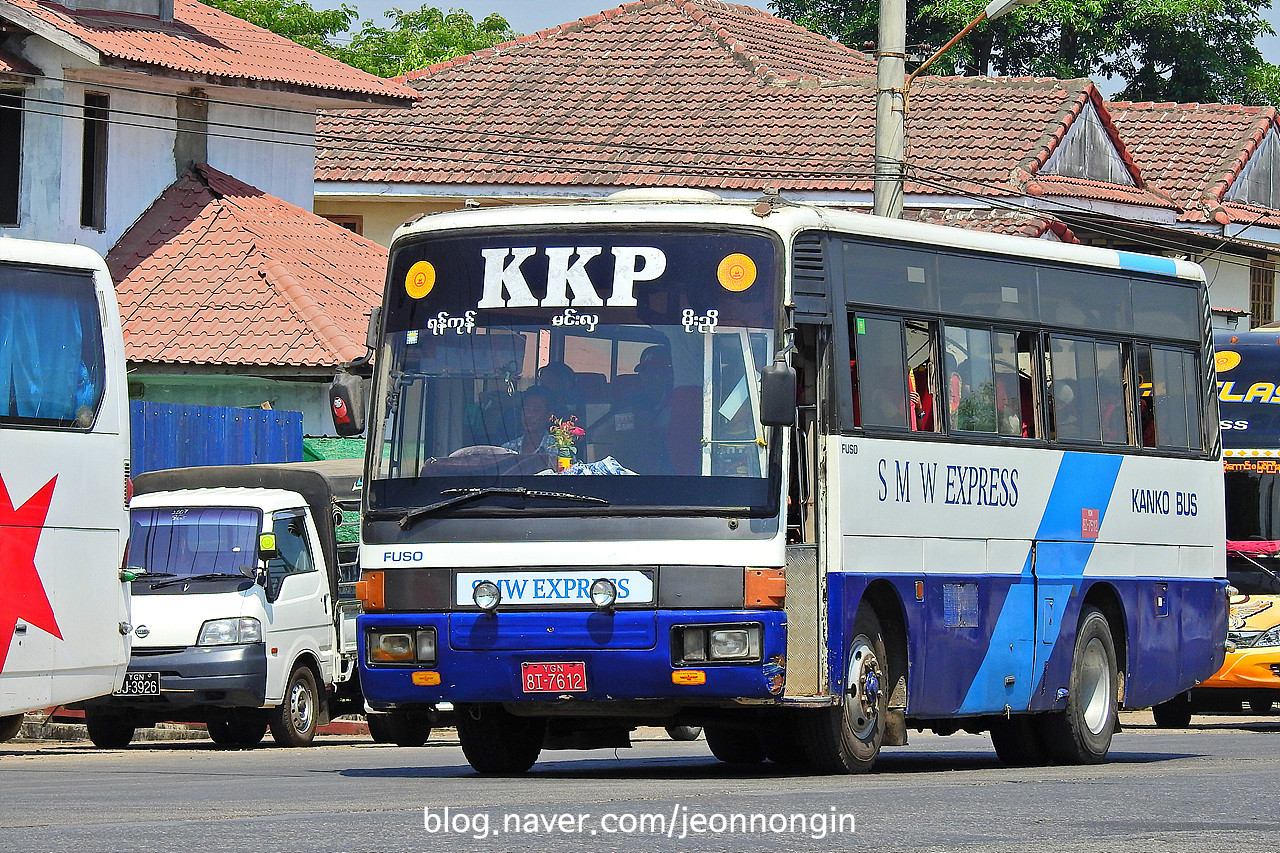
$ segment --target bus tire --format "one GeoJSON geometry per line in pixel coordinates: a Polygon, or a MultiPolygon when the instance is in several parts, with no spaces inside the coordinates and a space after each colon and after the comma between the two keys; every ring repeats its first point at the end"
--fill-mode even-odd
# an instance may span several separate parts
{"type": "Polygon", "coordinates": [[[729,728],[705,727],[704,732],[705,739],[711,752],[719,761],[729,764],[757,764],[763,762],[766,757],[764,747],[755,731],[729,728]]]}
{"type": "Polygon", "coordinates": [[[527,772],[536,762],[541,751],[546,732],[546,720],[535,718],[519,717],[494,704],[457,705],[456,712],[456,726],[461,747],[469,763],[478,773],[492,775],[518,775],[527,772]]]}
{"type": "Polygon", "coordinates": [[[666,726],[665,730],[671,739],[677,741],[692,741],[697,740],[702,733],[702,728],[697,726],[686,726],[666,726]]]}
{"type": "Polygon", "coordinates": [[[1185,728],[1190,724],[1193,712],[1189,691],[1180,694],[1165,702],[1153,706],[1152,711],[1155,724],[1160,728],[1185,728]]]}
{"type": "Polygon", "coordinates": [[[1017,715],[1006,719],[1002,719],[992,726],[990,733],[994,748],[998,758],[1003,764],[1011,766],[1037,766],[1047,763],[1048,757],[1037,721],[1027,715],[1017,715]]]}
{"type": "Polygon", "coordinates": [[[769,724],[760,730],[759,737],[766,756],[769,761],[782,766],[794,766],[804,764],[805,758],[797,731],[797,722],[794,714],[785,714],[776,720],[771,720],[769,724]]]}
{"type": "Polygon", "coordinates": [[[844,701],[839,706],[803,712],[797,715],[798,738],[808,766],[815,772],[829,774],[847,774],[869,772],[874,765],[884,740],[888,707],[886,680],[887,654],[880,623],[873,609],[864,603],[859,608],[855,617],[847,671],[844,701]]]}
{"type": "Polygon", "coordinates": [[[9,715],[0,717],[0,743],[9,741],[18,735],[21,729],[25,714],[21,714],[9,715]]]}
{"type": "Polygon", "coordinates": [[[1061,764],[1097,764],[1105,759],[1117,722],[1118,669],[1114,643],[1107,619],[1101,611],[1091,606],[1082,608],[1074,645],[1066,709],[1046,715],[1044,726],[1045,745],[1050,755],[1061,764]]]}
{"type": "Polygon", "coordinates": [[[268,728],[267,714],[252,710],[233,709],[226,714],[209,721],[206,726],[211,739],[218,745],[233,747],[253,747],[261,742],[268,728]]]}
{"type": "Polygon", "coordinates": [[[1255,714],[1262,715],[1268,714],[1272,711],[1273,703],[1271,700],[1263,699],[1254,699],[1247,703],[1250,710],[1255,714]]]}
{"type": "Polygon", "coordinates": [[[129,745],[135,733],[135,727],[132,721],[126,717],[87,709],[85,719],[89,739],[96,747],[106,749],[121,749],[129,745]]]}
{"type": "Polygon", "coordinates": [[[278,745],[291,748],[307,746],[314,742],[319,714],[319,696],[314,674],[306,664],[299,664],[294,669],[287,683],[283,698],[280,704],[269,711],[269,725],[273,738],[278,745]]]}
{"type": "Polygon", "coordinates": [[[432,726],[428,723],[423,723],[413,720],[406,711],[393,711],[386,713],[368,714],[367,721],[371,737],[376,743],[392,743],[404,747],[419,747],[424,745],[430,737],[432,726]]]}

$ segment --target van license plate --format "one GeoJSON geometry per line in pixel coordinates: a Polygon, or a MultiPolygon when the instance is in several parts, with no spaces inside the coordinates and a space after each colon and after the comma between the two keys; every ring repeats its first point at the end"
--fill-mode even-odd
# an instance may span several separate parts
{"type": "Polygon", "coordinates": [[[568,663],[522,663],[522,673],[523,693],[547,692],[563,693],[568,692],[586,692],[585,662],[570,662],[568,663]]]}
{"type": "Polygon", "coordinates": [[[127,672],[123,684],[113,695],[118,696],[143,696],[160,694],[160,672],[127,672]]]}

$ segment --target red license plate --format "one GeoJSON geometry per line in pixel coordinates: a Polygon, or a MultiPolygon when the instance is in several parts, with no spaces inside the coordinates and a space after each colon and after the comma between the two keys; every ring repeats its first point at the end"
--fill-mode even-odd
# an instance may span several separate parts
{"type": "Polygon", "coordinates": [[[559,693],[574,692],[586,692],[586,671],[584,662],[570,662],[568,663],[522,663],[522,687],[524,693],[551,692],[559,693]]]}

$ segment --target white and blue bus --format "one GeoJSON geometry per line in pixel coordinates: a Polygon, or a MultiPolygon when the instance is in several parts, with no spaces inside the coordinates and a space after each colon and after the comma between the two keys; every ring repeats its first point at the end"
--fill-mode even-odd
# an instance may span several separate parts
{"type": "MultiPolygon", "coordinates": [[[[374,363],[361,553],[361,683],[372,708],[406,715],[451,701],[466,758],[480,772],[524,772],[545,748],[625,747],[636,725],[702,725],[714,756],[728,762],[799,762],[820,773],[869,770],[883,745],[904,745],[909,729],[988,731],[1005,762],[1098,762],[1106,756],[1120,707],[1148,707],[1186,690],[1221,665],[1226,628],[1221,458],[1204,276],[1184,261],[936,227],[771,200],[733,202],[690,191],[663,195],[630,191],[600,203],[464,211],[427,217],[396,234],[382,313],[371,331],[374,363]]],[[[357,375],[335,382],[335,410],[348,431],[361,429],[357,375]]]]}
{"type": "Polygon", "coordinates": [[[121,684],[129,657],[128,587],[120,578],[128,531],[129,430],[123,340],[114,287],[103,258],[85,247],[0,238],[0,741],[18,733],[23,713],[109,693],[121,684]]]}

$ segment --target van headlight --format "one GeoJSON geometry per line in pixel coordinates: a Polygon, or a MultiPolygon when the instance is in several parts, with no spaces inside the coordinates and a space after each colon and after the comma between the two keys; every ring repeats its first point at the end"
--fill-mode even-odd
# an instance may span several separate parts
{"type": "Polygon", "coordinates": [[[234,617],[206,621],[202,624],[196,646],[210,646],[257,643],[262,641],[261,623],[258,619],[250,617],[234,617]]]}

